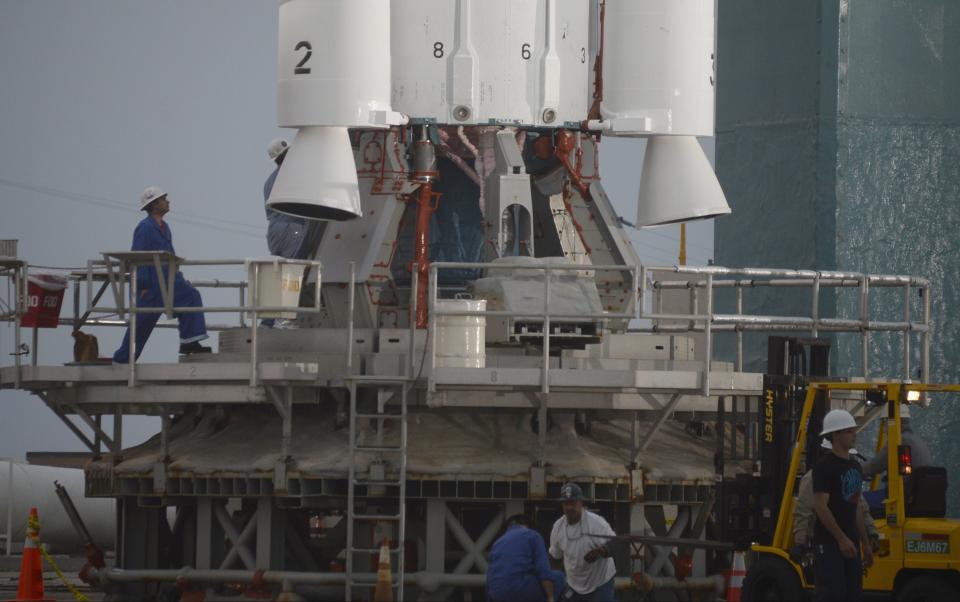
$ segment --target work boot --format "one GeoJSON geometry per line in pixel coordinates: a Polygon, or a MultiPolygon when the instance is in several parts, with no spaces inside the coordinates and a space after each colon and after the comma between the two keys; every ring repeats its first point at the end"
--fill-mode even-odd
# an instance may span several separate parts
{"type": "Polygon", "coordinates": [[[203,346],[197,341],[189,343],[181,344],[179,348],[179,353],[185,355],[201,353],[210,353],[212,352],[211,348],[203,346]]]}

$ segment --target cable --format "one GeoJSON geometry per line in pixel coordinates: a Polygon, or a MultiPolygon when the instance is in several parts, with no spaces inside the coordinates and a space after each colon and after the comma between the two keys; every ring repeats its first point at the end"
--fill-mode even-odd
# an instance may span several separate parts
{"type": "MultiPolygon", "coordinates": [[[[140,212],[128,204],[105,198],[92,196],[80,193],[39,186],[0,177],[0,185],[25,190],[63,199],[135,213],[140,212]]],[[[230,233],[260,238],[263,234],[264,228],[255,225],[206,216],[178,212],[167,219],[173,223],[183,223],[187,225],[201,226],[205,228],[230,233]],[[231,223],[236,227],[229,227],[231,223]]]]}
{"type": "MultiPolygon", "coordinates": [[[[637,226],[633,223],[618,215],[618,221],[622,224],[634,229],[639,232],[659,237],[667,240],[676,241],[677,239],[655,231],[654,229],[650,229],[637,226]]],[[[707,246],[687,241],[688,246],[696,247],[708,251],[712,254],[713,253],[713,249],[707,246]]]]}

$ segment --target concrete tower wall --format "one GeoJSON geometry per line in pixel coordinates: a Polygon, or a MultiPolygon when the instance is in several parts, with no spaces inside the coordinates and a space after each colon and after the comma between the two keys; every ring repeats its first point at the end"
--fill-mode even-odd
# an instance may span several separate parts
{"type": "MultiPolygon", "coordinates": [[[[951,0],[827,0],[799,3],[773,3],[760,0],[726,0],[718,4],[717,173],[735,213],[716,222],[716,260],[721,265],[765,265],[920,275],[932,279],[935,334],[931,349],[931,382],[960,382],[960,311],[960,148],[960,4],[951,0]]],[[[960,440],[951,435],[960,427],[960,399],[945,400],[928,410],[915,412],[917,429],[933,443],[935,455],[951,468],[951,483],[960,483],[960,440]]],[[[869,370],[873,376],[902,377],[900,336],[872,335],[869,370]]],[[[862,373],[859,341],[840,337],[833,353],[833,372],[841,375],[862,373]]],[[[901,319],[902,292],[879,294],[869,311],[875,319],[901,319]]],[[[856,316],[858,311],[856,295],[823,296],[821,315],[856,316]]],[[[778,314],[809,308],[809,296],[765,296],[760,303],[778,314]]],[[[749,357],[757,368],[766,352],[757,339],[749,357]]],[[[917,378],[920,339],[914,338],[911,377],[917,378]]],[[[960,497],[952,496],[952,513],[960,513],[960,497]]],[[[919,316],[920,300],[911,303],[913,316],[919,316]]]]}

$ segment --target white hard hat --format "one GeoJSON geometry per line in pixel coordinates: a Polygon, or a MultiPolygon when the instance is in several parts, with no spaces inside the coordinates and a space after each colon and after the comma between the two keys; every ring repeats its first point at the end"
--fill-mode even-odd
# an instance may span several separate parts
{"type": "Polygon", "coordinates": [[[908,404],[904,404],[900,403],[900,411],[901,419],[907,419],[911,418],[910,407],[908,404]]]}
{"type": "Polygon", "coordinates": [[[267,148],[268,155],[271,160],[275,160],[286,152],[289,146],[286,140],[278,138],[270,142],[267,148]]]}
{"type": "MultiPolygon", "coordinates": [[[[826,438],[823,438],[820,446],[824,449],[832,450],[832,444],[830,440],[826,438]]],[[[855,448],[850,448],[852,449],[848,450],[850,454],[854,454],[854,455],[858,453],[855,448]]]]}
{"type": "Polygon", "coordinates": [[[168,195],[163,190],[155,186],[148,186],[142,193],[140,197],[140,210],[145,209],[151,202],[168,195]]]}
{"type": "Polygon", "coordinates": [[[857,427],[854,417],[848,411],[841,409],[834,409],[827,413],[823,421],[823,428],[819,436],[824,436],[831,433],[857,427]]]}

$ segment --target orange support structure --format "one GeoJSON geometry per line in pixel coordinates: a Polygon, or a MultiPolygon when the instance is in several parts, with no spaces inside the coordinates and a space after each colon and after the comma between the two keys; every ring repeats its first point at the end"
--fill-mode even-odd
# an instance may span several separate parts
{"type": "Polygon", "coordinates": [[[418,195],[415,237],[415,262],[418,267],[418,285],[416,293],[417,306],[416,317],[416,327],[420,329],[427,329],[428,317],[428,284],[430,260],[429,249],[429,236],[430,220],[436,208],[431,181],[426,181],[421,184],[418,195]]]}

